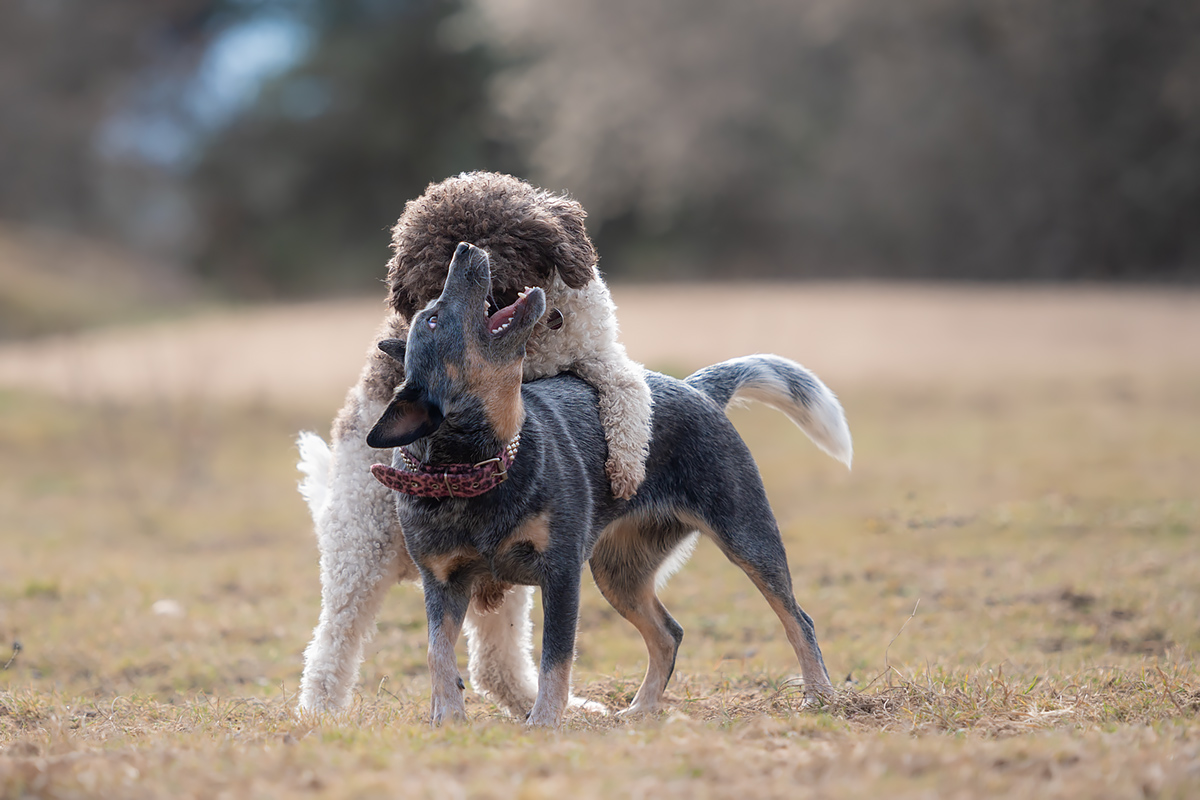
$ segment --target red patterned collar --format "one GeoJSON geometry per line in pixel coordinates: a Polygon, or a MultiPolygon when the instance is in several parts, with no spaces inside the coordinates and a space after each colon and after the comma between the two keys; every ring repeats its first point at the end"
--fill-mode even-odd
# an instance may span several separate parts
{"type": "Polygon", "coordinates": [[[470,498],[484,494],[505,481],[520,444],[519,430],[496,457],[474,464],[445,464],[433,465],[419,462],[400,447],[395,450],[403,465],[398,468],[383,464],[376,464],[371,467],[372,475],[387,488],[413,496],[432,498],[470,498]]]}

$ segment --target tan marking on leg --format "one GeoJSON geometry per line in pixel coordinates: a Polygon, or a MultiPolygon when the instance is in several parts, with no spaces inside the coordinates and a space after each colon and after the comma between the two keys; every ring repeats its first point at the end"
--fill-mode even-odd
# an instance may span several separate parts
{"type": "Polygon", "coordinates": [[[571,660],[567,659],[547,671],[540,671],[538,695],[526,723],[533,726],[556,727],[560,724],[570,697],[570,680],[572,664],[571,660]]]}
{"type": "Polygon", "coordinates": [[[494,364],[487,359],[469,338],[466,350],[466,381],[470,392],[480,399],[489,422],[498,439],[507,443],[520,430],[525,415],[521,393],[521,360],[505,365],[494,364]]]}
{"type": "Polygon", "coordinates": [[[498,553],[502,553],[519,544],[528,543],[539,553],[543,553],[549,548],[551,541],[549,513],[544,512],[533,517],[524,522],[500,547],[498,553]]]}
{"type": "Polygon", "coordinates": [[[479,557],[479,553],[474,549],[465,547],[459,547],[445,553],[427,557],[424,561],[423,566],[432,573],[439,583],[445,583],[454,571],[463,564],[475,560],[479,557]]]}
{"type": "MultiPolygon", "coordinates": [[[[674,637],[665,623],[667,613],[656,595],[654,571],[646,575],[644,584],[638,587],[636,596],[617,595],[610,584],[611,575],[607,571],[594,569],[593,574],[599,588],[616,610],[642,634],[648,653],[647,672],[630,708],[620,713],[624,715],[636,715],[658,711],[670,675],[678,646],[674,637]]],[[[615,522],[605,529],[592,556],[606,562],[610,559],[619,559],[628,564],[646,556],[638,551],[644,550],[643,535],[636,519],[626,518],[615,522]]]]}
{"type": "Polygon", "coordinates": [[[638,518],[627,516],[616,520],[605,528],[601,533],[596,546],[602,546],[615,551],[623,551],[640,545],[642,537],[638,518]]]}
{"type": "Polygon", "coordinates": [[[647,586],[639,600],[638,608],[625,615],[643,636],[648,652],[649,661],[644,679],[630,707],[622,713],[628,715],[637,715],[656,712],[661,708],[663,695],[672,669],[677,647],[674,637],[663,623],[664,609],[655,594],[652,583],[647,586]]]}

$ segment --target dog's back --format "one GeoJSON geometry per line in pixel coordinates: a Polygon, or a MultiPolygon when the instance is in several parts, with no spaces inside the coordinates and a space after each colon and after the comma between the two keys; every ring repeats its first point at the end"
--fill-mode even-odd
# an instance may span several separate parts
{"type": "Polygon", "coordinates": [[[527,415],[522,431],[522,455],[510,469],[509,480],[495,491],[493,501],[498,513],[518,525],[529,507],[543,504],[548,494],[557,496],[551,501],[562,507],[559,513],[582,513],[592,520],[593,538],[617,518],[632,515],[665,516],[674,508],[695,513],[715,501],[726,503],[764,502],[758,469],[748,449],[716,399],[686,382],[648,370],[645,375],[653,395],[652,434],[648,453],[646,481],[635,497],[628,501],[617,500],[606,490],[604,433],[598,417],[595,389],[574,374],[566,373],[522,385],[522,393],[527,415]],[[589,509],[577,509],[580,500],[588,503],[589,509]]]}
{"type": "MultiPolygon", "coordinates": [[[[652,433],[649,447],[646,483],[630,502],[619,502],[603,491],[603,433],[596,410],[596,393],[587,383],[569,373],[526,384],[521,388],[529,414],[525,427],[553,461],[541,479],[559,483],[567,493],[580,489],[560,473],[574,458],[586,474],[596,508],[594,525],[603,528],[619,517],[634,515],[666,517],[676,508],[682,513],[697,513],[716,504],[743,507],[766,503],[758,468],[748,448],[725,413],[726,407],[745,399],[755,399],[783,411],[825,451],[848,465],[851,458],[849,432],[837,399],[810,372],[779,356],[762,355],[735,359],[705,368],[683,381],[647,370],[646,378],[653,395],[652,433]]],[[[515,496],[529,492],[523,481],[510,487],[515,496]]]]}

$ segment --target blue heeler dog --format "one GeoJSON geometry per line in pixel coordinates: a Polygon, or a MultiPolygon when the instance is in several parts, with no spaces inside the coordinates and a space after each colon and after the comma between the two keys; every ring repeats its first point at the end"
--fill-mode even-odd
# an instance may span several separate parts
{"type": "Polygon", "coordinates": [[[375,448],[396,448],[392,466],[375,465],[376,478],[397,491],[397,507],[406,545],[422,576],[428,621],[433,723],[466,718],[454,650],[469,603],[483,610],[497,604],[514,584],[539,586],[543,592],[544,630],[537,698],[527,720],[530,725],[558,726],[569,701],[583,564],[587,562],[603,595],[643,636],[649,651],[649,670],[627,714],[656,711],[672,671],[683,631],[656,596],[656,581],[687,558],[696,530],[710,538],[756,585],[780,619],[801,666],[805,689],[811,700],[832,690],[812,621],[795,601],[785,550],[753,458],[723,411],[735,399],[755,399],[783,411],[825,451],[850,464],[850,435],[838,400],[813,374],[786,358],[764,355],[736,359],[702,369],[683,381],[647,372],[653,395],[653,428],[645,482],[632,500],[615,500],[605,470],[606,446],[593,387],[568,373],[522,385],[524,344],[546,309],[542,289],[532,288],[489,317],[490,268],[486,252],[463,242],[455,252],[441,296],[414,317],[407,342],[387,339],[380,349],[404,363],[405,380],[366,441],[375,448]]]}

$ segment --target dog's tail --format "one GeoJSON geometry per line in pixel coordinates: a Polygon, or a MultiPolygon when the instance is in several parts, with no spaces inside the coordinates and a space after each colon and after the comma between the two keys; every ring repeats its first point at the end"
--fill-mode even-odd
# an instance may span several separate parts
{"type": "Polygon", "coordinates": [[[314,521],[317,519],[319,509],[323,506],[328,493],[328,485],[331,457],[331,452],[327,443],[317,434],[305,431],[300,433],[297,441],[300,457],[297,467],[306,476],[299,482],[299,492],[308,504],[314,521]]]}
{"type": "Polygon", "coordinates": [[[852,440],[843,410],[835,395],[811,372],[795,362],[776,355],[754,355],[733,359],[703,368],[687,378],[685,383],[703,392],[724,409],[740,401],[755,400],[779,410],[790,418],[821,450],[850,467],[852,459],[852,440]]]}

